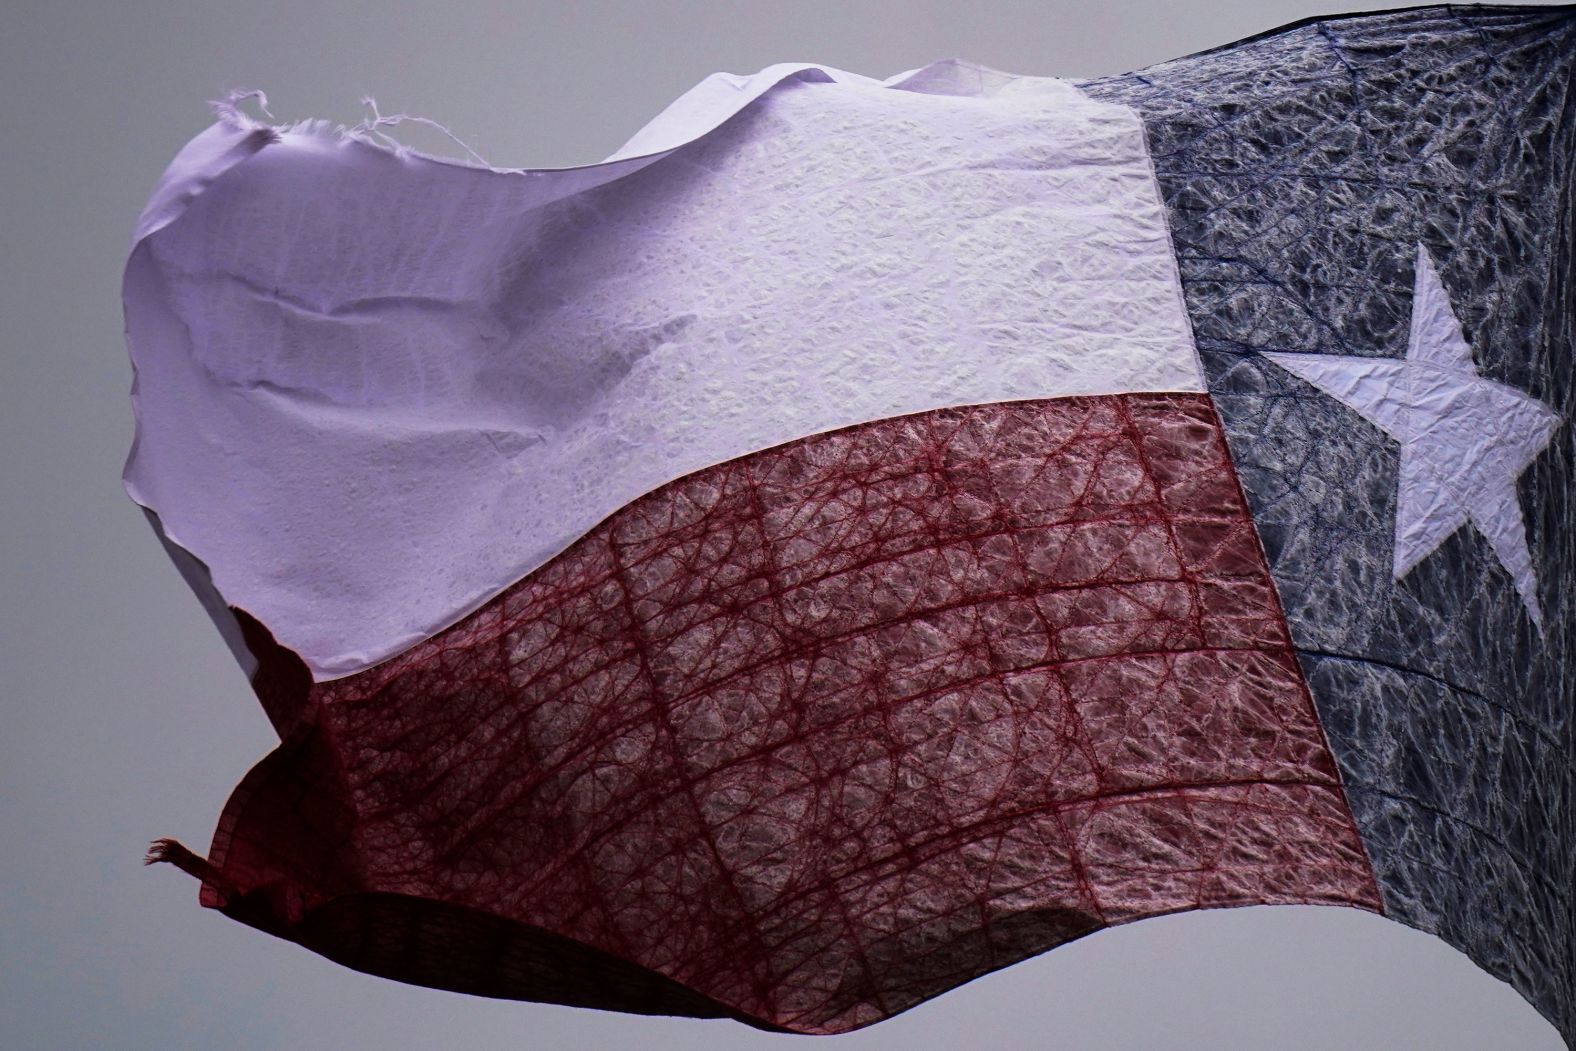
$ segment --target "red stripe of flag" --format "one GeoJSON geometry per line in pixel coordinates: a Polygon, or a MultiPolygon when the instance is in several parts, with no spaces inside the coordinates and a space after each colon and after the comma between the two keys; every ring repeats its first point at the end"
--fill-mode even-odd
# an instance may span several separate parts
{"type": "Polygon", "coordinates": [[[681,1014],[725,1014],[805,1032],[840,1032],[884,1018],[969,979],[1105,926],[1177,910],[1262,903],[1337,902],[1379,911],[1380,901],[1309,697],[1209,397],[1199,394],[1142,394],[1016,402],[932,411],[819,434],[682,477],[617,512],[570,549],[452,628],[375,669],[317,685],[281,650],[258,685],[287,740],[236,791],[205,866],[205,903],[366,971],[489,995],[681,1014]]]}

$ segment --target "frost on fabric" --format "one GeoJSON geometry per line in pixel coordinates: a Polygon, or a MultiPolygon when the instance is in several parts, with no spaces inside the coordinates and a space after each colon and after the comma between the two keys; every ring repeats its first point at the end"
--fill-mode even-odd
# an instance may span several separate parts
{"type": "MultiPolygon", "coordinates": [[[[1391,916],[1439,936],[1518,990],[1576,1046],[1576,511],[1576,463],[1570,421],[1576,418],[1576,217],[1572,167],[1576,156],[1576,7],[1446,7],[1322,20],[1084,88],[1142,111],[1166,201],[1197,341],[1298,647],[1391,916]],[[1420,451],[1307,379],[1330,357],[1366,359],[1371,378],[1408,370],[1409,347],[1438,348],[1432,381],[1459,402],[1496,402],[1438,429],[1462,456],[1420,451]],[[1418,465],[1437,473],[1437,485],[1419,484],[1418,465]],[[1550,409],[1566,422],[1549,443],[1550,409]]],[[[1417,389],[1374,412],[1393,421],[1417,389]]]]}
{"type": "Polygon", "coordinates": [[[1419,246],[1416,258],[1412,319],[1404,361],[1360,356],[1266,353],[1266,357],[1348,406],[1400,443],[1393,564],[1398,581],[1470,522],[1482,534],[1503,569],[1510,575],[1533,624],[1544,634],[1536,571],[1532,563],[1516,483],[1527,467],[1543,453],[1562,421],[1556,412],[1524,392],[1481,376],[1427,250],[1419,246]]]}
{"type": "Polygon", "coordinates": [[[692,470],[838,426],[949,405],[1131,390],[1200,390],[1202,385],[1140,122],[1125,107],[1093,102],[1066,83],[943,63],[889,83],[804,67],[775,67],[755,77],[708,81],[637,136],[635,148],[658,151],[579,169],[502,172],[398,154],[314,124],[270,129],[222,124],[199,137],[171,170],[182,209],[154,208],[126,273],[128,333],[138,373],[139,436],[126,476],[134,497],[158,513],[170,538],[203,561],[226,600],[253,613],[322,680],[360,670],[414,644],[499,592],[630,500],[692,470]]]}
{"type": "Polygon", "coordinates": [[[249,775],[227,808],[208,861],[159,850],[203,878],[206,904],[371,973],[489,995],[672,1014],[723,1015],[802,1032],[839,1032],[880,1020],[974,977],[1104,927],[1182,909],[1307,901],[1378,909],[1378,899],[1207,395],[1095,396],[938,410],[811,437],[683,477],[618,512],[567,551],[445,632],[373,670],[321,684],[284,650],[269,656],[259,690],[285,742],[249,775]]]}

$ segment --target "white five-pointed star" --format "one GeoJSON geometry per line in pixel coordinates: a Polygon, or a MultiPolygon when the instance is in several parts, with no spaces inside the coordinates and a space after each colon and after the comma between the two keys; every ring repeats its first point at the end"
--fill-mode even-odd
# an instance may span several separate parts
{"type": "Polygon", "coordinates": [[[1516,489],[1517,478],[1549,443],[1561,419],[1552,409],[1521,391],[1480,376],[1429,253],[1418,244],[1409,343],[1405,359],[1267,352],[1265,356],[1357,412],[1400,443],[1400,453],[1393,567],[1397,581],[1469,520],[1481,533],[1512,580],[1540,634],[1543,628],[1535,575],[1516,489]]]}

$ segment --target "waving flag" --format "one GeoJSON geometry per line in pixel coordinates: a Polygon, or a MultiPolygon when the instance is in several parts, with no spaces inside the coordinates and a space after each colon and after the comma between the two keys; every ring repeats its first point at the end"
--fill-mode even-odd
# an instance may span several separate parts
{"type": "Polygon", "coordinates": [[[1135,74],[1078,84],[946,62],[880,81],[813,65],[707,79],[601,165],[542,171],[462,166],[382,145],[382,126],[262,125],[229,108],[175,159],[140,221],[124,285],[139,426],[126,481],[247,668],[282,742],[235,790],[206,858],[165,840],[152,853],[201,877],[203,904],[359,969],[443,989],[639,1012],[734,1017],[767,1028],[833,1033],[872,1023],[991,970],[1105,927],[1183,909],[1291,902],[1355,905],[1440,934],[1576,1033],[1572,459],[1573,9],[1430,8],[1310,22],[1135,74]]]}

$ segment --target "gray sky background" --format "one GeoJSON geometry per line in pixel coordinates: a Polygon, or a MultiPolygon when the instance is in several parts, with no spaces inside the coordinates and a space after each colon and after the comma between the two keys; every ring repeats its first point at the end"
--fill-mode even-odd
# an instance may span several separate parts
{"type": "MultiPolygon", "coordinates": [[[[132,427],[118,285],[133,221],[168,159],[210,120],[205,101],[238,86],[266,89],[277,116],[361,120],[360,98],[443,121],[496,165],[545,166],[597,161],[676,96],[713,70],[749,72],[779,60],[813,60],[880,77],[942,57],[963,57],[1012,72],[1076,77],[1126,71],[1346,5],[1306,0],[857,0],[732,4],[710,0],[556,4],[471,0],[331,4],[200,0],[7,0],[0,27],[0,541],[0,1045],[7,1048],[310,1049],[790,1049],[816,1039],[764,1035],[734,1023],[649,1019],[463,997],[362,976],[198,907],[195,881],[171,868],[139,865],[149,839],[171,834],[202,851],[232,786],[276,741],[225,647],[118,482],[132,427]]],[[[1282,907],[1188,914],[1107,931],[973,983],[870,1030],[813,1044],[842,1051],[889,1048],[1202,1049],[1558,1049],[1558,1035],[1519,996],[1437,940],[1356,910],[1282,907]]],[[[419,130],[401,136],[421,149],[438,145],[419,130]]]]}

